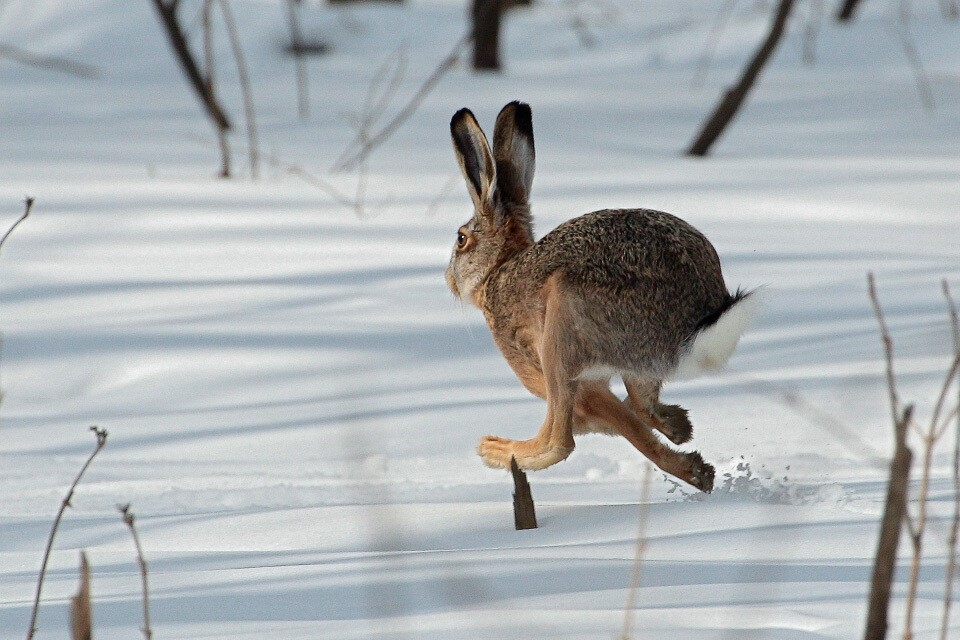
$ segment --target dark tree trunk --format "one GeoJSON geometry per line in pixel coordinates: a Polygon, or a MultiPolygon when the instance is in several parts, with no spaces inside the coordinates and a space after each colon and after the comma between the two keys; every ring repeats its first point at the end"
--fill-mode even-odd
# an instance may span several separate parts
{"type": "Polygon", "coordinates": [[[705,157],[712,146],[735,116],[760,73],[777,46],[784,32],[794,0],[781,0],[769,34],[744,71],[740,81],[733,87],[727,91],[697,138],[688,150],[687,155],[705,157]]]}
{"type": "Polygon", "coordinates": [[[890,467],[890,474],[885,506],[872,575],[864,640],[883,640],[886,636],[888,625],[888,609],[892,582],[896,564],[898,546],[906,509],[909,475],[912,457],[912,453],[906,445],[906,432],[911,410],[908,406],[907,411],[896,426],[896,451],[890,467]]]}
{"type": "Polygon", "coordinates": [[[190,51],[184,34],[178,19],[177,11],[179,0],[152,0],[169,38],[171,45],[184,72],[209,116],[220,130],[227,130],[231,128],[229,120],[217,101],[208,84],[201,73],[195,59],[190,51]]]}
{"type": "Polygon", "coordinates": [[[844,1],[837,13],[837,20],[843,22],[848,22],[852,20],[854,12],[858,5],[860,0],[844,0],[844,1]]]}
{"type": "Polygon", "coordinates": [[[478,70],[500,70],[499,49],[499,35],[502,9],[501,0],[473,0],[472,14],[474,49],[473,54],[473,69],[478,70]]]}

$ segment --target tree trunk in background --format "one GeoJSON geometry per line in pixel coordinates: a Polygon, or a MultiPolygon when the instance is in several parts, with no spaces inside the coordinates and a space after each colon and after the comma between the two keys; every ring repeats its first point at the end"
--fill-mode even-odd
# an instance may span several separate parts
{"type": "Polygon", "coordinates": [[[736,114],[762,69],[776,48],[784,32],[794,0],[781,0],[769,34],[748,65],[737,85],[728,90],[710,118],[703,127],[701,132],[686,154],[701,157],[707,155],[711,147],[720,136],[736,114]]]}
{"type": "Polygon", "coordinates": [[[837,20],[843,22],[847,22],[851,21],[855,10],[859,3],[859,0],[844,0],[844,1],[837,13],[837,20]]]}
{"type": "Polygon", "coordinates": [[[499,49],[499,36],[501,17],[501,0],[473,0],[472,15],[474,48],[473,55],[473,69],[478,70],[500,70],[499,49]]]}

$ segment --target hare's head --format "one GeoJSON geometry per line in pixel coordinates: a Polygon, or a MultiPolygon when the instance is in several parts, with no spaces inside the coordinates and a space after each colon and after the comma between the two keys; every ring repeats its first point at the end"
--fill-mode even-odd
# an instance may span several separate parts
{"type": "Polygon", "coordinates": [[[446,275],[447,282],[454,294],[476,304],[475,293],[493,269],[533,243],[529,198],[534,172],[535,157],[531,110],[527,104],[512,101],[502,109],[496,121],[492,151],[485,135],[471,112],[463,108],[453,116],[450,126],[454,149],[475,209],[473,217],[459,229],[446,275]]]}

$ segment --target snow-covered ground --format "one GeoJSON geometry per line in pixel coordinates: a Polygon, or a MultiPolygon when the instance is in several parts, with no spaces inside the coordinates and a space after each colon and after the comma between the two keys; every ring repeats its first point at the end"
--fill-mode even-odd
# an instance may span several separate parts
{"type": "MultiPolygon", "coordinates": [[[[359,172],[330,175],[381,64],[402,69],[387,118],[409,98],[465,31],[466,4],[437,0],[361,6],[305,6],[305,31],[331,44],[331,54],[309,60],[311,116],[297,119],[294,64],[279,51],[287,33],[282,3],[233,1],[251,77],[265,165],[261,179],[219,180],[216,141],[170,52],[149,2],[9,0],[0,4],[0,43],[95,66],[97,80],[0,60],[0,211],[3,230],[21,214],[24,195],[37,198],[33,211],[0,254],[0,329],[3,333],[0,421],[0,639],[24,636],[44,543],[60,500],[94,444],[89,424],[108,429],[109,443],[85,476],[62,523],[45,588],[37,637],[63,637],[81,548],[91,556],[97,638],[130,638],[140,624],[139,568],[116,504],[131,502],[150,569],[153,626],[157,638],[614,638],[621,630],[635,547],[645,460],[622,439],[586,436],[568,461],[530,475],[541,527],[514,532],[509,475],[484,467],[473,451],[480,435],[530,437],[543,418],[544,404],[524,391],[496,350],[479,313],[454,301],[441,276],[456,229],[471,213],[447,137],[449,116],[468,105],[488,129],[502,104],[520,98],[533,106],[538,168],[532,200],[539,234],[577,213],[611,206],[644,206],[674,211],[704,231],[718,247],[730,287],[767,285],[767,308],[722,375],[667,386],[665,396],[691,409],[695,446],[718,467],[718,490],[705,497],[656,473],[650,495],[647,552],[633,617],[636,638],[852,638],[860,633],[892,438],[879,337],[866,292],[866,272],[874,269],[896,346],[902,396],[927,420],[951,351],[941,278],[960,296],[960,24],[941,20],[937,3],[916,3],[912,30],[936,103],[925,113],[898,35],[900,2],[876,0],[847,28],[818,17],[818,2],[799,2],[787,37],[735,124],[706,161],[680,155],[726,86],[735,78],[769,23],[770,3],[736,4],[701,86],[695,82],[720,3],[544,0],[509,15],[504,30],[504,74],[476,76],[461,63],[447,73],[410,120],[368,161],[364,211],[338,204],[302,174],[326,180],[353,198],[359,172]],[[570,24],[584,19],[596,43],[586,48],[570,24]],[[805,35],[816,25],[813,63],[804,63],[805,35]]],[[[930,537],[921,582],[916,638],[938,637],[947,517],[952,509],[949,445],[935,458],[930,537]]],[[[247,174],[241,102],[225,32],[216,32],[223,98],[236,122],[235,165],[247,174]]],[[[894,629],[900,629],[907,572],[899,571],[895,584],[894,629]]],[[[196,2],[184,9],[195,45],[199,34],[196,2]]]]}

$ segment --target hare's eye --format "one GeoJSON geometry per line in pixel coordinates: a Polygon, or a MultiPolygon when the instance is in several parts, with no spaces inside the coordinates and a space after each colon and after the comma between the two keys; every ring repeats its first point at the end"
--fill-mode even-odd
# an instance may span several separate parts
{"type": "Polygon", "coordinates": [[[467,237],[463,232],[458,232],[456,242],[458,248],[462,248],[466,245],[467,237]]]}

